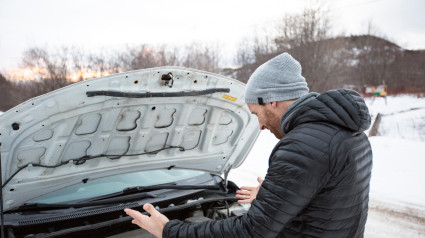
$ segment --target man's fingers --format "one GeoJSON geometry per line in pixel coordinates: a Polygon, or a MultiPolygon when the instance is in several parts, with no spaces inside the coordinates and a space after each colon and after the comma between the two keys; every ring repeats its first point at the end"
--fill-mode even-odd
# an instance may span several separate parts
{"type": "Polygon", "coordinates": [[[258,177],[257,180],[260,184],[261,185],[264,180],[260,177],[258,177]]]}
{"type": "Polygon", "coordinates": [[[125,213],[130,216],[134,218],[135,219],[141,218],[144,215],[142,214],[141,213],[137,211],[132,209],[127,208],[123,210],[125,211],[125,213]]]}
{"type": "Polygon", "coordinates": [[[167,218],[154,208],[152,204],[144,204],[143,209],[151,215],[151,216],[144,215],[141,213],[135,210],[129,209],[128,208],[124,209],[125,213],[134,218],[131,222],[146,230],[152,234],[157,237],[161,237],[162,232],[165,225],[169,220],[167,218]]]}
{"type": "Polygon", "coordinates": [[[144,205],[143,208],[146,212],[148,212],[151,216],[155,216],[160,214],[153,206],[153,205],[148,203],[144,205]]]}
{"type": "Polygon", "coordinates": [[[252,203],[252,199],[246,199],[242,200],[239,200],[236,202],[241,203],[252,203]]]}
{"type": "Polygon", "coordinates": [[[246,190],[250,191],[256,188],[254,187],[252,187],[244,186],[240,188],[242,190],[246,190]]]}
{"type": "Polygon", "coordinates": [[[138,220],[134,219],[132,220],[132,224],[139,225],[137,226],[142,227],[142,225],[138,220]]]}
{"type": "Polygon", "coordinates": [[[249,195],[252,193],[250,191],[242,190],[237,190],[236,193],[238,194],[249,195]]]}
{"type": "Polygon", "coordinates": [[[125,210],[124,208],[125,213],[133,218],[132,223],[137,225],[141,227],[142,227],[143,224],[142,223],[143,217],[148,217],[135,210],[126,208],[125,210]]]}
{"type": "Polygon", "coordinates": [[[248,195],[244,195],[236,194],[235,197],[242,199],[248,199],[251,197],[248,195]]]}
{"type": "Polygon", "coordinates": [[[236,193],[235,197],[239,199],[237,202],[240,203],[253,203],[251,202],[255,199],[259,189],[261,185],[264,180],[260,177],[258,177],[257,180],[259,183],[260,184],[256,187],[251,187],[245,186],[240,188],[240,190],[237,190],[236,193]]]}

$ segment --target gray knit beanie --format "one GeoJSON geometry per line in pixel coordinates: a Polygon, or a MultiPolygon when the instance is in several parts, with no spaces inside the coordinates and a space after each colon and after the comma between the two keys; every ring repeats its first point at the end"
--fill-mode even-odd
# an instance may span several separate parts
{"type": "Polygon", "coordinates": [[[257,68],[251,76],[248,81],[245,92],[245,103],[260,104],[269,102],[282,101],[299,98],[309,92],[305,79],[301,74],[302,69],[300,63],[294,59],[289,53],[283,53],[266,62],[257,68]]]}

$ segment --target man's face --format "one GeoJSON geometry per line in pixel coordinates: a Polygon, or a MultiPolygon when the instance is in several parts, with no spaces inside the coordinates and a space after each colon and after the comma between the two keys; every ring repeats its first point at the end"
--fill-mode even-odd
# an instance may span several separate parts
{"type": "Polygon", "coordinates": [[[265,105],[253,104],[247,104],[249,109],[251,113],[257,116],[261,130],[267,129],[272,133],[274,134],[277,139],[280,139],[284,137],[281,127],[280,122],[281,116],[279,112],[275,106],[274,108],[272,103],[266,103],[265,105]]]}

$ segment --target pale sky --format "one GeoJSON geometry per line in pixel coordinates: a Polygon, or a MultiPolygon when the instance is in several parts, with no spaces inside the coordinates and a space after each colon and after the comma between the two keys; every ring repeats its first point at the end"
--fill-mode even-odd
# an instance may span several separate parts
{"type": "MultiPolygon", "coordinates": [[[[245,0],[164,0],[149,1],[145,0],[74,0],[70,1],[58,0],[0,0],[0,70],[14,68],[21,60],[23,51],[31,47],[39,46],[52,48],[64,46],[75,46],[90,50],[111,49],[119,49],[128,45],[133,46],[146,43],[155,45],[164,44],[182,45],[197,42],[217,43],[222,49],[222,57],[229,58],[236,50],[242,39],[264,34],[263,29],[269,27],[287,14],[301,12],[306,5],[316,2],[312,0],[263,0],[259,1],[245,0]]],[[[324,0],[329,9],[334,33],[359,34],[367,32],[367,26],[370,21],[379,35],[384,36],[406,49],[425,49],[425,0],[324,0]]]]}

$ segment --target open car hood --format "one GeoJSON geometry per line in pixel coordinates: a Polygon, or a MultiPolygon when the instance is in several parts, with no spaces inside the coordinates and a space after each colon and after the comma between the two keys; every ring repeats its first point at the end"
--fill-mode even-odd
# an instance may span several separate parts
{"type": "Polygon", "coordinates": [[[161,67],[123,73],[82,81],[27,101],[0,115],[0,143],[4,209],[7,210],[39,196],[84,181],[119,174],[145,170],[168,168],[180,168],[201,170],[220,175],[240,165],[246,157],[259,133],[257,120],[249,111],[244,102],[244,83],[219,75],[190,69],[175,67],[161,67]]]}

